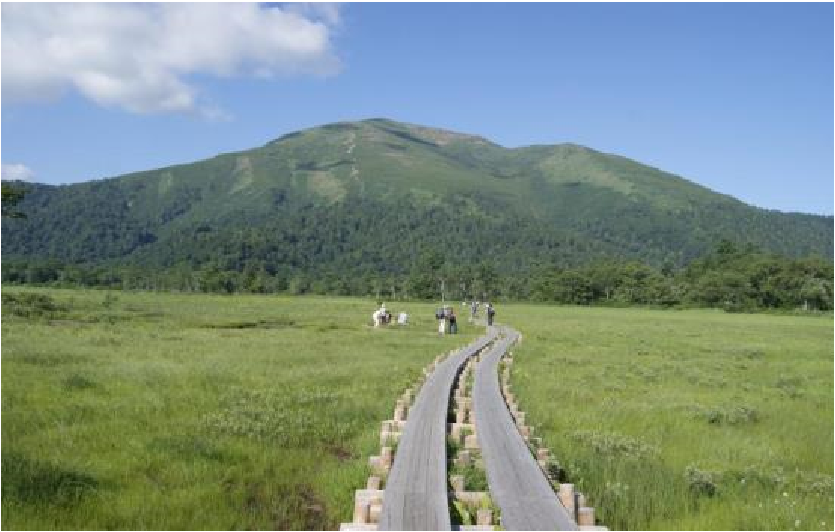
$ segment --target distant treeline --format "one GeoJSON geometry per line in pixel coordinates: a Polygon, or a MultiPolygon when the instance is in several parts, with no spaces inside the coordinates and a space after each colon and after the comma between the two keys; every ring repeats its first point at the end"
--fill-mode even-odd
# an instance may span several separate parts
{"type": "Polygon", "coordinates": [[[21,260],[3,262],[2,283],[41,285],[60,287],[94,287],[131,290],[164,290],[217,293],[269,293],[371,296],[381,300],[440,299],[442,289],[447,300],[487,299],[546,302],[583,305],[642,305],[664,307],[694,306],[723,308],[729,311],[755,311],[763,309],[833,310],[833,262],[819,257],[795,259],[764,253],[750,246],[742,247],[723,240],[714,252],[679,269],[670,266],[654,267],[640,261],[607,259],[573,267],[540,265],[529,271],[513,273],[499,272],[487,261],[476,264],[447,263],[439,251],[424,252],[408,274],[379,274],[367,271],[295,271],[277,270],[259,262],[243,262],[238,269],[226,269],[219,264],[210,262],[197,269],[184,264],[159,271],[131,266],[87,266],[56,261],[21,260]]]}

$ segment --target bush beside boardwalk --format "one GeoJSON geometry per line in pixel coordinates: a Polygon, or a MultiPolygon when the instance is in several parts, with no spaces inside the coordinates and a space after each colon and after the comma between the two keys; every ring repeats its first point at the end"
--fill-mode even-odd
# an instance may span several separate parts
{"type": "MultiPolygon", "coordinates": [[[[482,331],[461,318],[459,335],[438,338],[433,304],[385,302],[395,313],[403,306],[410,314],[410,326],[373,330],[369,323],[376,301],[347,298],[189,295],[3,287],[2,527],[10,529],[222,529],[333,529],[351,517],[353,490],[365,486],[367,457],[378,450],[380,421],[390,416],[396,397],[436,355],[469,341],[482,331]]],[[[521,403],[570,476],[591,498],[602,520],[614,528],[793,528],[832,528],[832,319],[734,315],[711,311],[658,312],[641,310],[498,305],[498,321],[512,324],[526,335],[517,352],[513,381],[521,403]]]]}

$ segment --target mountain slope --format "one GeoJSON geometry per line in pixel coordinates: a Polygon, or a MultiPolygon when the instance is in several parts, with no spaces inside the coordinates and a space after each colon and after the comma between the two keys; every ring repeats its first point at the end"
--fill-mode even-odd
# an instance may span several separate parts
{"type": "Polygon", "coordinates": [[[570,144],[507,149],[476,136],[379,119],[356,122],[331,124],[286,135],[261,147],[192,163],[130,174],[106,180],[62,186],[33,185],[19,208],[28,214],[27,220],[7,220],[3,225],[2,249],[5,259],[55,259],[67,262],[121,264],[158,268],[214,266],[238,271],[253,264],[272,272],[314,271],[411,271],[423,250],[438,250],[451,261],[492,263],[498,271],[515,272],[541,263],[576,264],[604,256],[640,258],[655,264],[684,264],[724,239],[750,243],[769,251],[791,256],[832,255],[832,217],[782,213],[755,208],[676,176],[621,157],[570,144]]]}

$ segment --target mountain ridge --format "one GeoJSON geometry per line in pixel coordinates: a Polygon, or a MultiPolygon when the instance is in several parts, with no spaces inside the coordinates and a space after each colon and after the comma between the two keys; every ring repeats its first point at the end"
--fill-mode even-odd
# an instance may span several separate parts
{"type": "Polygon", "coordinates": [[[602,156],[620,159],[631,164],[637,164],[657,172],[662,173],[713,193],[742,203],[746,206],[774,213],[833,217],[829,214],[786,210],[764,207],[745,202],[729,194],[711,188],[678,174],[664,170],[660,167],[646,164],[624,154],[605,151],[570,141],[550,143],[540,143],[518,146],[505,146],[480,135],[469,133],[462,133],[443,127],[428,126],[381,117],[353,120],[346,120],[321,124],[285,133],[254,148],[226,151],[195,161],[178,162],[149,169],[135,170],[121,174],[71,183],[51,184],[34,181],[20,182],[23,186],[29,184],[41,186],[56,187],[72,186],[78,184],[114,180],[134,175],[181,167],[226,156],[232,156],[267,147],[288,139],[296,137],[306,132],[322,129],[333,129],[345,127],[356,127],[362,124],[386,124],[443,134],[463,139],[471,139],[508,151],[518,151],[562,148],[577,149],[602,156]]]}

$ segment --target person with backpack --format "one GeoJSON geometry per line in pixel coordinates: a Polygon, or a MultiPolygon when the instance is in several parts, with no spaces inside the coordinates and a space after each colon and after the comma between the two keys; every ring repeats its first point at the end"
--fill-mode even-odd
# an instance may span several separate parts
{"type": "Polygon", "coordinates": [[[486,307],[487,309],[487,322],[488,326],[492,326],[494,320],[495,310],[491,303],[488,302],[486,307]]]}

